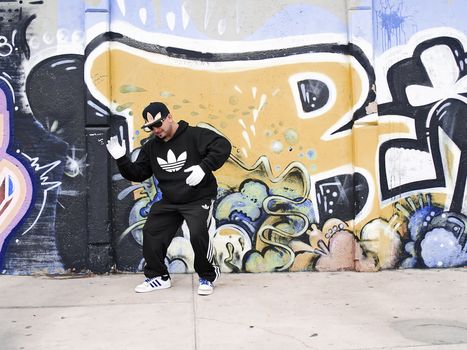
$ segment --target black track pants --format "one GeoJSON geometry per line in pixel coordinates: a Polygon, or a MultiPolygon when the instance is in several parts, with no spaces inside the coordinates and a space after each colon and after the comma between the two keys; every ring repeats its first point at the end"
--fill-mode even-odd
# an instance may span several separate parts
{"type": "Polygon", "coordinates": [[[185,204],[173,204],[162,200],[153,204],[150,210],[146,223],[143,228],[143,254],[146,264],[144,268],[145,277],[151,278],[157,276],[168,274],[167,268],[164,262],[168,248],[177,231],[185,219],[190,232],[190,239],[195,255],[194,264],[194,268],[200,277],[208,280],[214,282],[220,274],[220,269],[214,262],[215,257],[214,248],[210,239],[208,229],[212,221],[213,201],[209,198],[185,204]]]}

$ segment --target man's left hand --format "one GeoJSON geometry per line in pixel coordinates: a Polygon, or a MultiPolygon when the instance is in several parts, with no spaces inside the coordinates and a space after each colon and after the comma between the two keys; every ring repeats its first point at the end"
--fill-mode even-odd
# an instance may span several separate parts
{"type": "Polygon", "coordinates": [[[203,170],[199,165],[195,165],[188,168],[183,171],[186,172],[191,172],[191,174],[187,177],[186,182],[189,186],[195,186],[199,184],[205,176],[205,172],[203,170]]]}

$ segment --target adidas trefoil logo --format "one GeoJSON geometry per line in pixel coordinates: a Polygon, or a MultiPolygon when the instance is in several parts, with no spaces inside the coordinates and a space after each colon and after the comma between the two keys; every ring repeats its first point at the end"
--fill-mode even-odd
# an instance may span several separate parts
{"type": "Polygon", "coordinates": [[[186,161],[187,157],[187,152],[185,151],[181,153],[177,158],[174,153],[170,148],[167,154],[167,160],[157,157],[157,160],[162,169],[168,172],[175,172],[180,170],[184,165],[186,161]]]}
{"type": "Polygon", "coordinates": [[[210,208],[209,205],[205,204],[203,204],[202,207],[203,209],[208,210],[210,208]]]}

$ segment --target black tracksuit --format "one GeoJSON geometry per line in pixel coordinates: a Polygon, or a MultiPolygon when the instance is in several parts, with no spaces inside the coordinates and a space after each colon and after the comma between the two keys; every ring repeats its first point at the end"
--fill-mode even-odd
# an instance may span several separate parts
{"type": "Polygon", "coordinates": [[[156,137],[151,139],[143,145],[137,158],[133,164],[126,155],[116,161],[119,169],[123,177],[131,181],[143,181],[154,175],[158,181],[158,185],[162,193],[162,199],[152,205],[145,225],[143,229],[143,254],[146,264],[144,270],[145,275],[150,278],[168,274],[166,266],[164,262],[168,246],[185,219],[190,232],[190,239],[195,255],[194,267],[199,276],[213,282],[218,276],[220,272],[218,266],[214,263],[215,255],[208,231],[212,218],[212,206],[217,194],[217,182],[212,172],[220,168],[228,158],[231,150],[231,145],[227,139],[208,129],[189,126],[187,122],[181,120],[173,137],[167,142],[156,137]],[[190,186],[186,184],[186,178],[192,173],[183,171],[194,165],[200,165],[206,174],[198,186],[190,186]]]}

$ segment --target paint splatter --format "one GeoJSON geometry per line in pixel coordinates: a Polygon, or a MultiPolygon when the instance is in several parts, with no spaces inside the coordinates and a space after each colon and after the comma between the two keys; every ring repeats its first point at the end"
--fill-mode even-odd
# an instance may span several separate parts
{"type": "Polygon", "coordinates": [[[144,92],[147,91],[143,88],[137,86],[131,85],[122,85],[121,87],[120,85],[119,91],[122,93],[127,93],[140,92],[144,92]]]}
{"type": "Polygon", "coordinates": [[[284,133],[284,137],[287,143],[292,144],[296,144],[298,141],[299,137],[297,131],[293,129],[287,129],[284,133]]]}
{"type": "Polygon", "coordinates": [[[271,148],[274,153],[281,153],[284,147],[282,143],[279,141],[275,141],[274,143],[273,141],[271,148]]]}
{"type": "Polygon", "coordinates": [[[308,158],[308,159],[312,160],[316,158],[316,154],[314,150],[311,149],[307,151],[306,154],[308,158]]]}
{"type": "Polygon", "coordinates": [[[128,102],[130,103],[127,103],[117,106],[116,110],[118,111],[116,112],[121,112],[126,109],[132,106],[130,105],[133,105],[133,102],[128,102]]]}
{"type": "Polygon", "coordinates": [[[377,39],[381,41],[381,47],[383,51],[387,50],[393,46],[402,44],[406,42],[409,29],[410,29],[409,20],[412,17],[403,14],[403,3],[401,0],[396,4],[392,4],[387,0],[385,1],[380,1],[380,10],[375,10],[377,23],[376,28],[377,39]]]}

